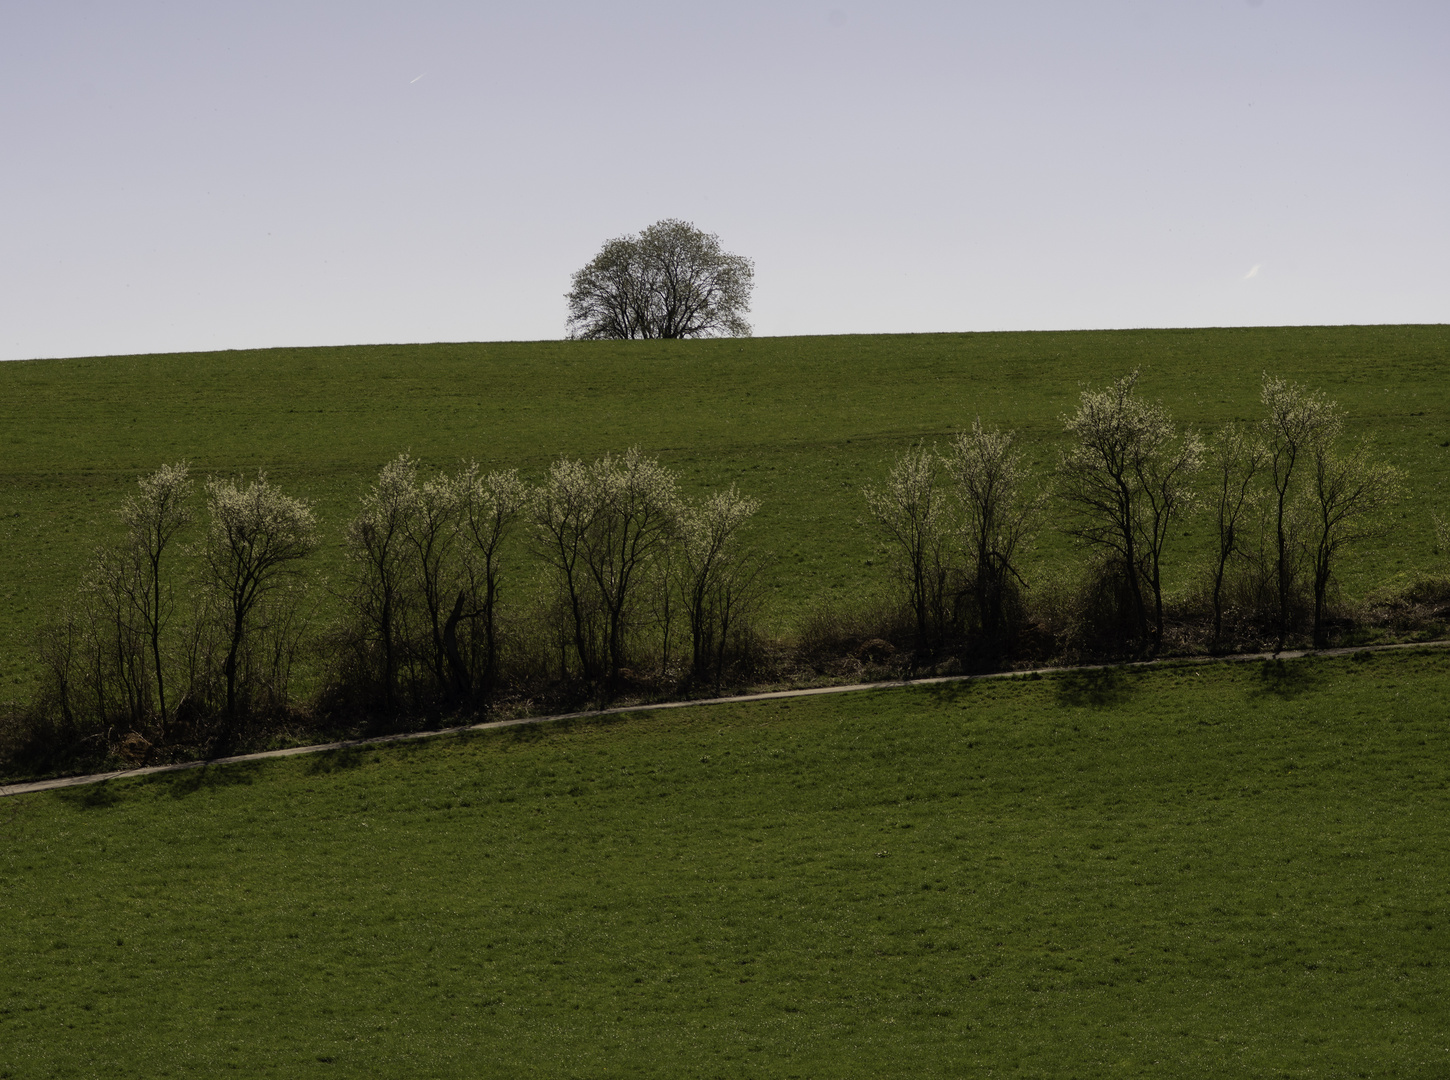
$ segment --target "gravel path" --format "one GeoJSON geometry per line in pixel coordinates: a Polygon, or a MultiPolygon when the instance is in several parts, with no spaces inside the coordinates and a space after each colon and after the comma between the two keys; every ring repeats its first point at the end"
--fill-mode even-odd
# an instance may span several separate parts
{"type": "Polygon", "coordinates": [[[1246,662],[1269,659],[1293,659],[1309,656],[1342,656],[1360,653],[1450,646],[1450,641],[1427,642],[1317,650],[1291,650],[1217,657],[1179,657],[1126,663],[1041,668],[972,675],[939,676],[885,682],[863,683],[712,698],[632,705],[599,710],[484,722],[423,732],[399,734],[344,741],[175,764],[146,767],[0,786],[0,798],[157,774],[424,739],[455,734],[623,714],[721,704],[733,704],[906,687],[1041,675],[1128,668],[1246,662]]]}

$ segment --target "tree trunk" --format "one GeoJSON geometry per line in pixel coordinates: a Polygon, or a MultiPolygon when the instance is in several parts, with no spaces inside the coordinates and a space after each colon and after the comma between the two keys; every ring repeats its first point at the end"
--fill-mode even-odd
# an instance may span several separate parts
{"type": "Polygon", "coordinates": [[[1284,526],[1285,502],[1289,479],[1292,473],[1293,460],[1285,474],[1282,487],[1277,488],[1276,542],[1278,599],[1279,600],[1277,649],[1282,651],[1287,638],[1289,614],[1288,608],[1290,579],[1287,557],[1288,544],[1284,526]]]}
{"type": "Polygon", "coordinates": [[[237,719],[237,700],[236,689],[239,651],[243,632],[243,621],[239,618],[235,620],[229,648],[224,667],[227,689],[227,714],[230,724],[234,726],[237,719]]]}
{"type": "Polygon", "coordinates": [[[380,619],[384,657],[383,685],[384,709],[391,714],[395,706],[396,661],[393,635],[392,614],[392,605],[390,600],[385,598],[383,602],[380,619]]]}
{"type": "Polygon", "coordinates": [[[1322,549],[1316,555],[1314,594],[1313,638],[1315,648],[1324,648],[1327,644],[1327,636],[1324,631],[1324,611],[1330,572],[1330,554],[1322,549]]]}
{"type": "Polygon", "coordinates": [[[168,715],[164,685],[164,675],[159,645],[160,635],[161,603],[161,589],[159,567],[159,562],[153,561],[153,606],[149,629],[157,683],[157,691],[160,714],[159,742],[164,745],[167,737],[168,715]]]}
{"type": "Polygon", "coordinates": [[[445,651],[455,699],[464,700],[472,693],[472,683],[466,665],[459,651],[457,637],[457,627],[462,618],[467,596],[466,591],[460,590],[451,612],[446,621],[442,634],[443,649],[445,651]]]}
{"type": "Polygon", "coordinates": [[[1156,555],[1153,560],[1153,568],[1150,580],[1154,599],[1154,623],[1152,643],[1154,653],[1161,647],[1164,629],[1164,622],[1161,583],[1161,573],[1156,555]]]}
{"type": "Polygon", "coordinates": [[[1213,642],[1216,647],[1221,642],[1222,634],[1222,588],[1225,571],[1225,560],[1221,557],[1215,575],[1212,595],[1213,615],[1213,642]]]}
{"type": "Polygon", "coordinates": [[[1141,571],[1138,565],[1135,547],[1130,525],[1125,534],[1125,553],[1124,566],[1133,603],[1139,639],[1148,639],[1149,633],[1146,605],[1142,590],[1140,577],[1141,571]]]}

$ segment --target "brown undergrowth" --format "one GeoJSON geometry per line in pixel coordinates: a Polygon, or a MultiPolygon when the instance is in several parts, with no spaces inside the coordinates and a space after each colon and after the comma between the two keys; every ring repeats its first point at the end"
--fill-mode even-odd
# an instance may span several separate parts
{"type": "MultiPolygon", "coordinates": [[[[0,714],[0,777],[11,780],[190,760],[336,739],[422,730],[485,719],[543,715],[592,708],[818,686],[1180,656],[1232,655],[1273,650],[1277,620],[1248,587],[1237,590],[1215,639],[1211,606],[1202,588],[1175,598],[1166,612],[1164,640],[1155,652],[1132,638],[1113,584],[1089,575],[1075,581],[1045,582],[999,642],[983,642],[960,630],[921,642],[908,609],[884,596],[823,602],[806,612],[793,635],[772,637],[751,629],[740,634],[717,678],[693,681],[685,660],[640,649],[610,687],[581,678],[546,652],[550,635],[535,627],[514,632],[499,681],[486,698],[456,702],[429,696],[422,688],[384,710],[363,685],[347,683],[348,667],[314,656],[329,676],[309,699],[254,713],[238,724],[182,708],[163,736],[155,727],[116,719],[106,724],[86,724],[66,715],[52,695],[26,705],[10,702],[0,714]]],[[[1439,639],[1450,635],[1450,577],[1428,576],[1374,593],[1356,604],[1337,597],[1329,622],[1329,648],[1439,639]]],[[[1308,605],[1298,598],[1285,648],[1311,647],[1308,605]]]]}

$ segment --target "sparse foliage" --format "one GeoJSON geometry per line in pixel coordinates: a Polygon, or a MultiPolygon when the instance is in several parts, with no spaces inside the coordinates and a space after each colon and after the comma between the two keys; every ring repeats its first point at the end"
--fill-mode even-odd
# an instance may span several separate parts
{"type": "Polygon", "coordinates": [[[674,475],[634,447],[619,459],[607,456],[591,467],[591,482],[599,507],[585,542],[585,559],[604,613],[611,685],[626,662],[625,634],[639,576],[671,540],[680,508],[674,475]]]}
{"type": "Polygon", "coordinates": [[[958,527],[981,634],[986,642],[996,642],[1004,629],[1005,608],[1010,594],[1023,582],[1016,563],[1034,535],[1046,498],[1045,492],[1029,493],[1029,476],[1020,454],[1013,448],[1014,436],[1012,432],[986,431],[976,418],[970,431],[959,432],[943,462],[955,482],[961,513],[958,527]]]}
{"type": "Polygon", "coordinates": [[[883,531],[896,568],[907,589],[909,605],[914,616],[918,640],[927,646],[940,637],[946,622],[950,573],[946,543],[946,500],[938,485],[939,458],[934,450],[918,445],[899,456],[882,487],[869,486],[862,490],[870,510],[883,531]]]}
{"type": "Polygon", "coordinates": [[[1231,558],[1248,554],[1244,533],[1247,516],[1252,512],[1255,499],[1254,482],[1265,464],[1266,448],[1256,432],[1246,431],[1241,424],[1230,423],[1220,431],[1210,447],[1208,458],[1212,482],[1211,503],[1218,539],[1212,584],[1213,638],[1215,643],[1222,640],[1224,584],[1231,558]]]}
{"type": "Polygon", "coordinates": [[[586,680],[606,676],[611,692],[626,661],[626,637],[640,579],[672,537],[680,509],[674,475],[634,447],[619,459],[608,455],[591,465],[562,458],[551,467],[549,476],[530,501],[537,549],[553,569],[571,615],[575,650],[586,680]]]}
{"type": "Polygon", "coordinates": [[[1194,497],[1190,482],[1202,463],[1202,442],[1191,433],[1179,437],[1166,409],[1158,402],[1147,402],[1136,396],[1137,370],[1100,391],[1083,390],[1077,412],[1063,420],[1075,444],[1063,454],[1060,465],[1061,493],[1075,519],[1069,533],[1112,555],[1126,579],[1139,638],[1148,639],[1154,648],[1161,644],[1164,629],[1161,560],[1172,523],[1188,509],[1194,497]],[[1151,596],[1154,617],[1150,627],[1145,585],[1151,596]]]}
{"type": "Polygon", "coordinates": [[[144,726],[150,711],[152,689],[146,654],[146,631],[139,614],[147,592],[144,563],[139,550],[126,543],[98,550],[89,576],[82,587],[82,619],[89,627],[97,657],[95,687],[99,717],[110,720],[123,718],[131,730],[144,726]]]}
{"type": "Polygon", "coordinates": [[[586,540],[602,507],[591,479],[590,471],[583,462],[562,458],[553,464],[543,484],[531,494],[528,508],[534,529],[535,551],[551,567],[563,603],[567,608],[569,633],[584,679],[595,679],[601,663],[598,636],[598,605],[589,587],[589,575],[585,556],[586,540]]]}
{"type": "Polygon", "coordinates": [[[700,503],[684,506],[680,519],[682,593],[691,633],[692,662],[691,673],[695,680],[707,679],[713,667],[717,678],[723,673],[730,636],[748,613],[761,564],[742,550],[740,532],[759,507],[759,502],[741,497],[733,484],[728,490],[716,493],[700,503]]]}
{"type": "Polygon", "coordinates": [[[416,644],[433,684],[441,690],[449,685],[448,650],[445,644],[445,628],[452,616],[445,608],[457,608],[453,595],[461,594],[457,553],[460,499],[457,484],[448,476],[440,474],[412,487],[403,521],[404,549],[408,558],[406,572],[421,606],[425,633],[416,644]]]}
{"type": "Polygon", "coordinates": [[[750,335],[751,329],[746,319],[753,282],[753,264],[747,258],[722,251],[717,235],[705,233],[688,222],[667,218],[633,235],[610,240],[590,263],[574,275],[568,297],[568,335],[574,339],[682,338],[750,335]]]}
{"type": "MultiPolygon", "coordinates": [[[[533,489],[513,469],[485,474],[476,463],[426,476],[406,452],[385,463],[346,530],[349,616],[336,628],[333,677],[314,701],[318,720],[381,723],[509,701],[572,707],[588,693],[612,697],[639,683],[639,670],[697,687],[745,672],[741,658],[765,658],[777,679],[810,669],[845,674],[872,667],[980,662],[984,645],[1015,661],[1070,657],[1079,646],[1100,654],[1126,642],[1157,650],[1165,638],[1164,552],[1190,508],[1206,451],[1195,435],[1177,430],[1163,405],[1138,398],[1136,371],[1100,390],[1084,389],[1076,412],[1062,418],[1072,443],[1060,458],[1058,491],[1070,516],[1067,530],[1091,548],[1084,565],[1044,567],[1029,598],[1020,566],[1048,496],[1034,483],[1014,435],[974,423],[942,453],[918,444],[897,457],[884,483],[862,491],[901,581],[899,592],[818,603],[794,641],[762,650],[752,620],[762,599],[762,560],[743,539],[759,505],[733,487],[697,501],[681,498],[675,474],[636,449],[588,462],[560,458],[533,489]],[[498,608],[506,569],[514,573],[509,536],[521,517],[528,524],[539,574],[517,607],[498,608]],[[688,676],[670,657],[688,624],[688,676]]],[[[112,754],[133,762],[175,755],[180,747],[251,737],[242,720],[277,718],[302,632],[295,583],[317,542],[312,510],[259,478],[207,481],[208,527],[186,562],[200,573],[178,576],[178,539],[190,520],[188,468],[179,464],[158,468],[120,508],[125,540],[99,549],[74,602],[39,637],[44,680],[25,721],[45,761],[112,754]]],[[[1344,414],[1317,392],[1266,377],[1261,421],[1226,425],[1208,449],[1207,503],[1217,542],[1211,561],[1213,644],[1275,624],[1278,641],[1307,624],[1311,596],[1315,645],[1331,642],[1333,592],[1345,549],[1383,531],[1403,478],[1366,443],[1343,444],[1344,414]]],[[[1198,593],[1170,613],[1182,612],[1207,628],[1198,593]]],[[[1439,553],[1450,550],[1450,526],[1433,514],[1439,553]]],[[[1443,603],[1443,581],[1427,593],[1443,603]]],[[[288,724],[304,719],[288,705],[288,724]]]]}
{"type": "Polygon", "coordinates": [[[1268,414],[1260,421],[1261,436],[1266,449],[1268,475],[1273,491],[1273,503],[1275,576],[1278,594],[1277,645],[1282,648],[1289,632],[1291,601],[1298,569],[1300,551],[1296,536],[1293,496],[1302,458],[1324,454],[1343,428],[1343,415],[1336,404],[1326,399],[1318,392],[1265,375],[1260,397],[1268,414]]]}
{"type": "Polygon", "coordinates": [[[155,472],[138,480],[140,491],[123,502],[120,514],[128,529],[126,561],[131,564],[122,579],[136,587],[127,590],[127,595],[147,639],[155,681],[160,723],[160,739],[165,740],[168,720],[168,707],[161,639],[172,612],[172,587],[165,572],[165,562],[175,537],[193,518],[188,502],[193,489],[186,462],[164,465],[155,472]]]}
{"type": "Polygon", "coordinates": [[[477,620],[482,628],[482,679],[485,689],[491,689],[497,677],[499,647],[498,604],[502,578],[501,548],[527,502],[528,493],[516,470],[496,471],[480,477],[477,464],[469,464],[456,479],[457,498],[466,551],[464,565],[468,588],[459,592],[445,630],[445,641],[459,692],[468,693],[474,688],[474,675],[465,666],[458,649],[457,628],[461,619],[477,620]]]}
{"type": "Polygon", "coordinates": [[[121,542],[98,549],[76,602],[41,634],[41,658],[49,674],[50,693],[66,724],[74,726],[83,715],[102,725],[121,724],[121,732],[138,734],[143,729],[160,742],[166,740],[172,710],[167,691],[168,656],[162,639],[173,611],[173,583],[169,565],[174,540],[192,517],[186,504],[192,488],[184,463],[139,478],[139,492],[127,498],[118,512],[127,529],[121,542]]]}
{"type": "Polygon", "coordinates": [[[363,669],[374,671],[385,710],[394,707],[405,672],[415,708],[427,701],[466,701],[493,687],[498,655],[497,601],[502,581],[502,545],[525,500],[525,487],[514,470],[482,475],[477,464],[468,464],[452,475],[441,473],[420,481],[418,463],[405,452],[385,465],[347,532],[353,570],[352,605],[362,628],[363,669]]]}
{"type": "Polygon", "coordinates": [[[383,466],[375,486],[364,496],[361,511],[348,525],[347,542],[354,586],[350,601],[365,626],[365,642],[378,650],[381,669],[379,673],[384,708],[395,707],[399,670],[403,654],[405,610],[411,599],[407,578],[406,549],[409,519],[413,512],[417,490],[417,463],[405,452],[383,466]]]}
{"type": "Polygon", "coordinates": [[[1381,533],[1385,525],[1380,513],[1398,498],[1401,478],[1400,472],[1376,457],[1370,443],[1361,441],[1346,451],[1338,452],[1330,445],[1319,443],[1312,444],[1313,476],[1310,502],[1313,525],[1314,548],[1312,557],[1314,597],[1313,635],[1316,648],[1325,646],[1324,623],[1327,593],[1339,554],[1343,548],[1381,533]]]}
{"type": "MultiPolygon", "coordinates": [[[[225,625],[226,649],[223,671],[226,688],[226,715],[234,725],[241,716],[239,692],[241,665],[248,648],[256,642],[260,614],[265,610],[264,602],[273,599],[298,574],[298,563],[312,553],[317,543],[313,511],[302,501],[286,495],[269,483],[263,472],[245,486],[231,479],[210,479],[206,485],[207,508],[210,519],[203,551],[209,582],[219,599],[219,614],[225,625]]],[[[285,635],[294,612],[281,605],[269,629],[285,635]]]]}

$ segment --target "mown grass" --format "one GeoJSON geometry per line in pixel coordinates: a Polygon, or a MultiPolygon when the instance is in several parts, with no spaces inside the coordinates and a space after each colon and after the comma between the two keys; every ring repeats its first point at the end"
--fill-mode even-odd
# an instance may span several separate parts
{"type": "MultiPolygon", "coordinates": [[[[788,628],[802,609],[822,597],[859,595],[884,581],[872,532],[863,525],[862,484],[881,479],[895,454],[916,440],[943,441],[980,414],[986,423],[1018,428],[1042,471],[1053,465],[1064,415],[1080,390],[1141,366],[1143,393],[1165,399],[1181,422],[1204,429],[1259,414],[1258,389],[1265,370],[1321,388],[1349,409],[1353,434],[1374,434],[1386,454],[1409,472],[1411,496],[1388,540],[1345,566],[1349,593],[1423,569],[1433,560],[1429,509],[1449,503],[1443,487],[1450,470],[1450,327],[1404,326],[822,337],[683,342],[454,344],[323,348],[22,362],[0,364],[0,700],[29,697],[36,673],[30,651],[34,630],[73,590],[93,546],[117,531],[113,511],[141,473],[185,457],[201,475],[265,469],[288,490],[315,499],[329,544],[316,563],[323,576],[337,582],[342,526],[383,462],[405,448],[435,467],[474,457],[489,467],[517,466],[536,479],[558,454],[589,457],[637,444],[679,472],[693,493],[735,483],[762,502],[756,537],[772,553],[770,625],[788,628]]],[[[1202,522],[1168,555],[1171,586],[1182,586],[1207,542],[1202,522]]],[[[1043,562],[1062,563],[1067,543],[1050,529],[1043,536],[1043,562]]],[[[316,590],[327,616],[327,587],[316,590]]]]}
{"type": "Polygon", "coordinates": [[[1436,1076],[1450,1075],[1450,739],[1443,706],[1450,689],[1450,656],[1430,651],[1359,658],[1080,674],[690,710],[200,771],[1,802],[0,1076],[332,1075],[405,1077],[1436,1076]]]}

